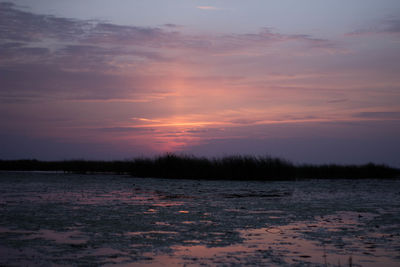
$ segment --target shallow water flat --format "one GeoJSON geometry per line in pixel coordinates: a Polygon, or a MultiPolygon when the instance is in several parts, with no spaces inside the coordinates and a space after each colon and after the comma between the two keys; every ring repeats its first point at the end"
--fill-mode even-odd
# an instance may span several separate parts
{"type": "Polygon", "coordinates": [[[98,265],[153,266],[196,266],[200,265],[225,266],[259,265],[278,266],[347,266],[351,264],[355,266],[400,266],[400,180],[318,180],[277,182],[210,181],[136,178],[112,175],[80,175],[48,173],[1,172],[0,177],[0,265],[12,266],[31,265],[98,265]]]}

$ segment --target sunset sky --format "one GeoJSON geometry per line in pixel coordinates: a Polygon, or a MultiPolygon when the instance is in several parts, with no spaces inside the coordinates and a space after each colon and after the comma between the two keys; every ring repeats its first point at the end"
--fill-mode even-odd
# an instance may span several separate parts
{"type": "Polygon", "coordinates": [[[14,0],[0,3],[0,159],[34,158],[47,160],[74,159],[122,159],[172,152],[209,156],[219,156],[235,154],[279,156],[297,163],[365,163],[370,161],[400,167],[400,0],[112,0],[14,0]]]}

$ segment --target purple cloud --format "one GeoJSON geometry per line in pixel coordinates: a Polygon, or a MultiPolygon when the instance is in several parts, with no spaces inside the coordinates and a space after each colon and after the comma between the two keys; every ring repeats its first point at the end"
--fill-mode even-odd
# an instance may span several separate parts
{"type": "MultiPolygon", "coordinates": [[[[4,99],[16,99],[25,95],[32,95],[58,99],[95,100],[102,100],[131,97],[138,93],[151,93],[156,90],[164,90],[156,87],[169,78],[140,71],[153,62],[158,64],[172,62],[186,59],[185,53],[191,53],[201,57],[231,50],[241,51],[248,48],[257,46],[263,48],[274,43],[296,41],[300,41],[313,46],[329,46],[329,41],[313,38],[307,35],[288,35],[276,33],[267,28],[255,34],[198,35],[194,34],[185,34],[160,28],[124,26],[99,21],[79,20],[30,13],[11,3],[0,3],[0,81],[4,89],[0,95],[4,99]],[[171,57],[170,51],[178,54],[171,57]],[[129,69],[135,70],[123,75],[129,69]],[[128,68],[126,62],[130,63],[128,68]]],[[[168,25],[168,28],[175,28],[175,25],[168,25]]]]}
{"type": "Polygon", "coordinates": [[[152,132],[156,131],[156,130],[152,128],[140,127],[104,127],[106,128],[102,128],[94,129],[101,132],[112,133],[129,133],[134,132],[136,133],[141,132],[145,133],[152,132]]]}
{"type": "Polygon", "coordinates": [[[28,42],[35,41],[39,41],[45,38],[56,38],[62,40],[75,40],[77,36],[83,35],[85,32],[85,28],[90,25],[88,21],[82,21],[45,15],[38,15],[18,9],[16,5],[12,3],[0,3],[0,40],[8,40],[28,42]]]}
{"type": "MultiPolygon", "coordinates": [[[[46,38],[50,38],[61,41],[74,41],[82,44],[95,46],[114,45],[122,46],[133,45],[157,48],[163,47],[195,49],[210,48],[218,49],[222,46],[227,48],[231,42],[231,48],[242,48],[249,45],[256,45],[287,41],[301,41],[309,43],[321,45],[330,43],[326,40],[315,38],[308,35],[298,34],[293,35],[276,33],[272,32],[269,28],[265,28],[257,33],[220,35],[195,35],[183,34],[176,31],[167,31],[161,28],[127,26],[117,25],[100,21],[88,20],[77,20],[46,15],[39,15],[19,10],[16,5],[9,3],[0,3],[0,36],[2,40],[24,42],[28,43],[34,41],[38,42],[46,38]]],[[[176,28],[176,24],[164,24],[169,28],[176,28]]]]}
{"type": "Polygon", "coordinates": [[[396,35],[400,33],[400,18],[394,17],[388,17],[376,23],[373,26],[356,30],[347,34],[349,36],[369,35],[372,34],[385,34],[396,35]]]}
{"type": "Polygon", "coordinates": [[[400,119],[400,112],[395,112],[387,111],[385,112],[361,112],[354,115],[355,117],[360,118],[381,119],[393,119],[397,120],[400,119]]]}

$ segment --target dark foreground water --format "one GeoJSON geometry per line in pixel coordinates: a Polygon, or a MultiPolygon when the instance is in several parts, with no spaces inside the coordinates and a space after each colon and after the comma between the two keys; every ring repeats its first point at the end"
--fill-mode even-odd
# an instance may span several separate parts
{"type": "Polygon", "coordinates": [[[244,265],[279,266],[400,266],[400,181],[388,180],[320,180],[277,182],[245,182],[147,179],[108,175],[70,175],[50,173],[11,173],[1,172],[0,177],[0,266],[98,265],[155,266],[240,266],[244,265]]]}

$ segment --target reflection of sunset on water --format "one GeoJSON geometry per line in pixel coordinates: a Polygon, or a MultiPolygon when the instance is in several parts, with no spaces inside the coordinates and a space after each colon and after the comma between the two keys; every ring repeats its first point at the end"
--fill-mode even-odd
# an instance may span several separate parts
{"type": "Polygon", "coordinates": [[[236,181],[135,178],[124,175],[81,175],[77,174],[8,172],[2,174],[0,181],[3,192],[0,196],[0,206],[2,225],[0,229],[0,265],[21,264],[34,257],[36,263],[48,266],[61,261],[74,265],[84,262],[88,265],[129,264],[142,266],[221,265],[281,266],[294,264],[317,266],[328,264],[346,266],[350,258],[355,266],[398,266],[397,251],[400,237],[398,221],[399,207],[399,180],[316,180],[282,181],[236,181]],[[20,247],[16,250],[8,244],[16,244],[20,247]]]}

